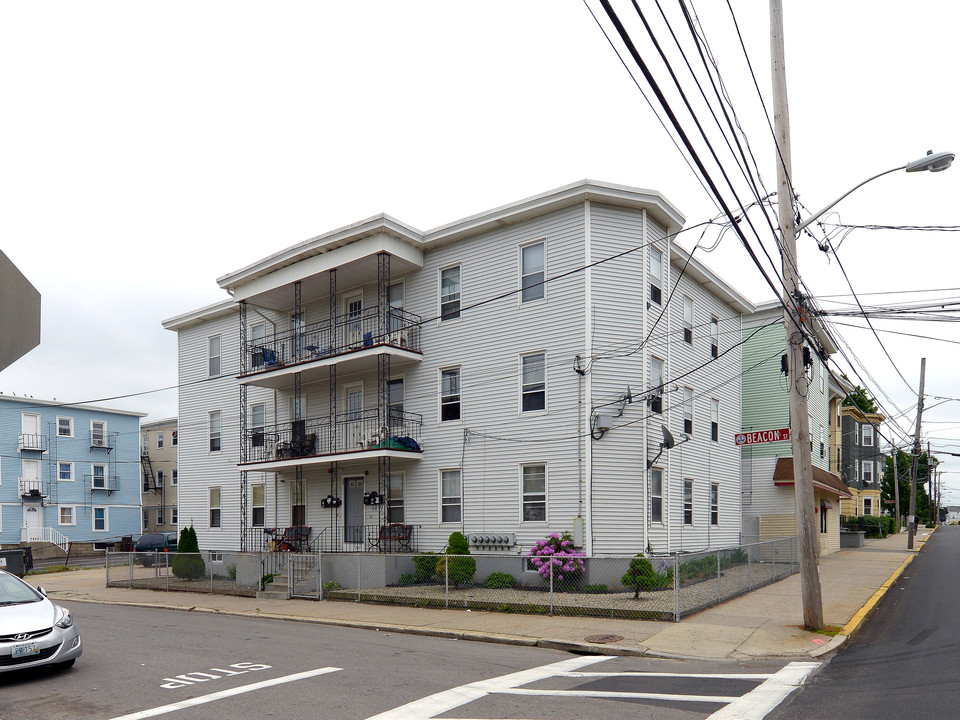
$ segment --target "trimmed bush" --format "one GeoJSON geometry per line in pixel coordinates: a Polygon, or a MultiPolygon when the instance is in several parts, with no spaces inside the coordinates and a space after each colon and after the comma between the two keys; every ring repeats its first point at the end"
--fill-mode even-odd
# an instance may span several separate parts
{"type": "Polygon", "coordinates": [[[174,555],[172,562],[172,571],[176,577],[189,580],[203,578],[206,573],[204,561],[200,554],[196,533],[192,525],[182,530],[178,541],[177,551],[174,555]]]}
{"type": "Polygon", "coordinates": [[[621,582],[624,586],[635,589],[634,599],[639,599],[639,591],[645,591],[661,590],[669,587],[673,578],[672,568],[668,568],[667,575],[657,573],[649,559],[642,554],[637,554],[631,561],[627,571],[621,578],[621,582]]]}
{"type": "Polygon", "coordinates": [[[609,592],[608,586],[605,584],[589,584],[582,587],[582,592],[586,593],[595,594],[605,594],[609,592]]]}
{"type": "Polygon", "coordinates": [[[508,573],[502,572],[493,572],[485,578],[482,584],[483,588],[493,589],[510,588],[514,588],[518,587],[518,582],[513,576],[508,573]]]}
{"type": "Polygon", "coordinates": [[[423,554],[414,556],[413,560],[415,569],[416,582],[425,582],[430,580],[434,575],[437,564],[437,555],[434,553],[425,553],[423,554]]]}
{"type": "Polygon", "coordinates": [[[575,587],[583,575],[584,570],[583,553],[575,550],[571,536],[569,532],[549,534],[544,540],[537,541],[529,552],[530,562],[544,580],[549,581],[552,573],[555,591],[575,587]]]}
{"type": "Polygon", "coordinates": [[[457,586],[465,584],[471,581],[476,571],[476,560],[470,556],[453,554],[451,555],[443,555],[437,562],[435,571],[437,576],[442,579],[447,578],[450,584],[457,586]]]}
{"type": "Polygon", "coordinates": [[[456,555],[465,555],[470,554],[469,543],[466,537],[460,531],[455,531],[449,536],[447,554],[456,555]]]}
{"type": "Polygon", "coordinates": [[[411,573],[406,573],[401,575],[399,579],[397,584],[402,587],[412,585],[418,582],[416,575],[411,573]]]}

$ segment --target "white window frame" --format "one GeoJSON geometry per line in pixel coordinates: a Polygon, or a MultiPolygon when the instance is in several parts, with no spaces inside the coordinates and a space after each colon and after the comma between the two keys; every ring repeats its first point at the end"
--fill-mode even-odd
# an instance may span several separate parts
{"type": "Polygon", "coordinates": [[[440,423],[455,423],[462,422],[463,417],[462,394],[462,366],[454,366],[452,367],[439,368],[439,406],[438,417],[440,423]],[[444,395],[444,380],[445,374],[450,374],[456,372],[456,380],[457,392],[444,395]],[[454,404],[457,408],[457,418],[444,419],[444,408],[448,406],[452,407],[454,404]]]}
{"type": "Polygon", "coordinates": [[[222,453],[222,410],[216,410],[208,412],[208,454],[222,453]],[[214,430],[214,420],[216,417],[216,430],[214,430]],[[216,441],[217,446],[214,450],[214,441],[216,441]]]}
{"type": "Polygon", "coordinates": [[[861,460],[861,482],[864,487],[866,487],[868,483],[873,486],[875,475],[874,460],[861,460]]]}
{"type": "Polygon", "coordinates": [[[178,469],[174,467],[171,471],[171,478],[170,487],[178,487],[178,469]]]}
{"type": "Polygon", "coordinates": [[[109,506],[93,506],[91,513],[91,524],[92,532],[99,533],[104,533],[109,532],[109,506]],[[97,523],[97,511],[103,510],[103,519],[104,527],[99,529],[96,527],[97,523]]]}
{"type": "Polygon", "coordinates": [[[664,488],[663,469],[658,467],[652,467],[649,472],[650,520],[652,524],[663,525],[664,521],[663,506],[664,488]]]}
{"type": "Polygon", "coordinates": [[[107,463],[91,463],[91,489],[108,489],[109,484],[107,463]],[[103,470],[102,479],[102,484],[97,484],[97,468],[101,468],[103,470]]]}
{"type": "Polygon", "coordinates": [[[694,303],[693,299],[685,295],[683,298],[682,321],[683,331],[683,341],[692,347],[693,341],[693,331],[694,303]]]}
{"type": "Polygon", "coordinates": [[[548,410],[547,381],[547,361],[546,352],[542,350],[522,354],[519,358],[519,396],[519,414],[526,415],[545,414],[548,410]],[[524,372],[526,360],[541,357],[542,365],[542,382],[535,381],[525,382],[524,372]],[[543,395],[543,407],[524,410],[524,398],[540,393],[543,395]],[[538,391],[537,386],[543,386],[538,391]]]}
{"type": "Polygon", "coordinates": [[[711,355],[714,359],[719,357],[719,320],[714,316],[712,315],[710,325],[711,355]]]}
{"type": "Polygon", "coordinates": [[[107,424],[106,420],[100,420],[92,419],[90,422],[90,428],[91,438],[90,443],[92,447],[105,448],[109,445],[108,441],[107,424]],[[96,430],[97,426],[101,426],[100,439],[99,444],[97,441],[97,434],[96,430]]]}
{"type": "Polygon", "coordinates": [[[683,516],[683,526],[694,526],[694,481],[688,478],[683,480],[683,504],[682,508],[683,516]]]}
{"type": "Polygon", "coordinates": [[[58,519],[58,526],[76,526],[77,514],[75,505],[59,505],[57,517],[58,519]],[[70,511],[70,522],[64,522],[62,513],[65,509],[70,511]]]}
{"type": "Polygon", "coordinates": [[[519,260],[520,280],[519,305],[545,300],[546,284],[546,243],[544,238],[536,241],[527,243],[519,247],[519,260]],[[539,270],[535,269],[528,271],[524,263],[526,250],[541,246],[541,253],[542,263],[539,270]],[[525,281],[531,277],[532,282],[530,287],[526,286],[525,281]],[[528,298],[528,291],[531,292],[528,298]]]}
{"type": "Polygon", "coordinates": [[[821,362],[819,366],[819,387],[821,394],[825,393],[825,363],[821,362]]]}
{"type": "Polygon", "coordinates": [[[156,525],[160,526],[165,524],[164,509],[161,507],[156,507],[156,525]]]}
{"type": "Polygon", "coordinates": [[[208,372],[208,377],[218,377],[222,371],[222,339],[220,334],[216,334],[207,337],[208,372]]]}
{"type": "Polygon", "coordinates": [[[156,434],[156,445],[157,449],[162,449],[164,446],[164,434],[163,430],[158,430],[156,434]]]}
{"type": "Polygon", "coordinates": [[[178,446],[178,430],[171,430],[171,446],[174,447],[178,446]]]}
{"type": "Polygon", "coordinates": [[[149,446],[149,433],[145,431],[142,435],[141,454],[148,454],[149,446]]]}
{"type": "Polygon", "coordinates": [[[174,526],[178,526],[178,508],[177,504],[170,507],[170,524],[174,526]]]}
{"type": "Polygon", "coordinates": [[[222,486],[210,486],[208,493],[208,527],[212,529],[222,529],[222,486]],[[214,512],[216,512],[216,524],[214,521],[214,512]],[[216,491],[216,504],[214,496],[216,491]]]}
{"type": "Polygon", "coordinates": [[[57,416],[57,437],[61,437],[74,438],[74,421],[72,417],[64,416],[57,416]],[[61,421],[67,421],[67,433],[61,433],[61,421]]]}
{"type": "Polygon", "coordinates": [[[251,447],[265,447],[266,439],[264,432],[266,425],[266,402],[256,402],[250,404],[249,408],[250,420],[249,432],[251,447]]]}
{"type": "Polygon", "coordinates": [[[525,524],[544,524],[548,522],[548,471],[546,462],[536,462],[532,463],[525,463],[520,466],[520,480],[519,484],[520,496],[520,523],[525,524]],[[543,482],[543,488],[542,492],[527,491],[525,485],[527,469],[542,468],[543,482]],[[543,514],[542,519],[526,519],[527,506],[535,507],[542,504],[543,514]]]}
{"type": "Polygon", "coordinates": [[[826,434],[824,426],[819,424],[820,440],[820,455],[821,459],[826,459],[827,455],[826,440],[826,434]]]}
{"type": "Polygon", "coordinates": [[[710,525],[713,527],[719,527],[719,483],[711,483],[710,488],[710,525]]]}
{"type": "Polygon", "coordinates": [[[873,425],[869,423],[861,423],[861,445],[864,447],[873,447],[875,443],[875,434],[873,425]]]}
{"type": "Polygon", "coordinates": [[[649,272],[650,289],[648,295],[648,300],[662,307],[663,301],[662,293],[663,283],[663,252],[654,246],[650,246],[649,251],[650,274],[649,272]],[[654,287],[656,288],[659,299],[654,299],[654,287]],[[655,273],[654,269],[655,265],[659,267],[659,271],[655,273]]]}
{"type": "Polygon", "coordinates": [[[256,483],[251,486],[251,512],[250,519],[251,527],[264,527],[266,516],[266,487],[265,483],[256,483]],[[262,517],[257,522],[256,513],[258,509],[262,511],[262,517]],[[257,503],[257,489],[262,496],[260,499],[260,504],[257,503]]]}
{"type": "Polygon", "coordinates": [[[683,413],[683,433],[692,437],[694,430],[694,392],[692,388],[688,387],[683,387],[683,401],[682,405],[683,413]]]}
{"type": "Polygon", "coordinates": [[[157,469],[156,473],[157,486],[162,488],[164,479],[164,472],[162,469],[157,469]]]}
{"type": "Polygon", "coordinates": [[[711,441],[715,443],[719,443],[719,412],[720,404],[718,399],[712,397],[711,402],[711,441]]]}
{"type": "Polygon", "coordinates": [[[873,515],[873,496],[864,496],[861,498],[862,502],[861,514],[865,516],[869,515],[873,515]],[[868,510],[868,503],[870,506],[868,510]]]}
{"type": "Polygon", "coordinates": [[[459,468],[441,468],[438,472],[438,497],[439,501],[438,514],[439,525],[448,525],[461,524],[463,515],[463,498],[462,473],[459,468]],[[444,495],[443,484],[445,477],[448,473],[452,477],[455,473],[458,484],[459,495],[444,495]],[[458,510],[456,519],[444,520],[444,508],[455,508],[458,510]]]}
{"type": "Polygon", "coordinates": [[[665,367],[665,360],[651,354],[650,359],[650,375],[651,401],[650,403],[651,411],[660,414],[663,412],[663,394],[665,367]]]}
{"type": "Polygon", "coordinates": [[[461,315],[462,302],[463,273],[461,264],[456,264],[443,267],[438,270],[438,320],[441,322],[447,322],[460,319],[461,315]],[[444,272],[457,269],[457,291],[445,295],[443,293],[443,286],[444,272]],[[444,311],[444,305],[451,305],[456,302],[456,311],[450,310],[449,317],[444,311]]]}
{"type": "Polygon", "coordinates": [[[406,517],[405,508],[405,473],[391,473],[387,479],[387,515],[388,523],[403,523],[406,517]],[[396,480],[399,486],[399,496],[395,495],[395,485],[392,483],[396,480]],[[399,509],[399,516],[390,516],[399,509]]]}
{"type": "Polygon", "coordinates": [[[75,470],[75,462],[57,461],[57,482],[74,482],[76,477],[75,470]],[[64,479],[61,475],[61,466],[67,466],[69,469],[69,477],[64,479]]]}

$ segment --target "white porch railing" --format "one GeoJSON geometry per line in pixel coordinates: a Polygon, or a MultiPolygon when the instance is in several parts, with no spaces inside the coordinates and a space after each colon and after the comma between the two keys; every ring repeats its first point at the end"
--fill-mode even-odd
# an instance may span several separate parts
{"type": "Polygon", "coordinates": [[[22,528],[21,537],[21,542],[45,542],[57,545],[62,551],[67,552],[69,545],[69,541],[67,537],[52,527],[42,527],[38,528],[22,528]]]}

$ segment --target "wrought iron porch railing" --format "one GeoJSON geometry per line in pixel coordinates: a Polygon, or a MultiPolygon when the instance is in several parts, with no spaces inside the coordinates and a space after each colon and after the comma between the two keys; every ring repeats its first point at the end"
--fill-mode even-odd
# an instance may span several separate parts
{"type": "MultiPolygon", "coordinates": [[[[306,552],[314,553],[347,552],[388,552],[392,553],[419,552],[421,526],[398,523],[382,525],[368,525],[325,527],[311,533],[309,540],[302,549],[306,552]]],[[[245,527],[244,532],[244,551],[249,552],[259,552],[272,555],[283,556],[283,552],[277,549],[277,539],[283,535],[285,528],[245,527]]],[[[282,557],[271,557],[268,561],[272,573],[284,566],[282,557]]]]}
{"type": "Polygon", "coordinates": [[[308,419],[249,429],[242,439],[246,453],[246,462],[260,462],[337,454],[378,449],[390,449],[416,452],[421,450],[422,415],[392,409],[384,423],[375,408],[361,411],[308,419]]]}
{"type": "Polygon", "coordinates": [[[18,449],[21,451],[28,450],[32,451],[47,452],[48,440],[46,434],[26,434],[20,433],[18,440],[18,449]]]}
{"type": "Polygon", "coordinates": [[[258,372],[287,365],[301,363],[380,345],[389,345],[419,352],[422,317],[399,308],[387,308],[386,326],[381,329],[379,306],[373,306],[355,314],[345,314],[337,316],[332,324],[329,320],[323,320],[298,328],[276,333],[257,340],[247,342],[243,350],[244,372],[258,372]]]}

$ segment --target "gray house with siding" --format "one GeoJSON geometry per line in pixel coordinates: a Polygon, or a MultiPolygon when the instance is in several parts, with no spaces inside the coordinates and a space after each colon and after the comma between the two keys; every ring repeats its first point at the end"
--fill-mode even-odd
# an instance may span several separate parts
{"type": "Polygon", "coordinates": [[[163,327],[178,333],[179,398],[179,519],[195,527],[203,550],[260,550],[285,538],[297,547],[330,551],[441,550],[452,531],[462,531],[476,549],[523,553],[550,532],[570,532],[587,554],[698,550],[737,544],[741,534],[740,454],[732,439],[740,427],[741,316],[755,309],[747,300],[671,240],[684,223],[682,214],[658,192],[586,180],[423,232],[383,215],[329,232],[270,255],[218,279],[229,300],[166,320],[163,327]]]}

